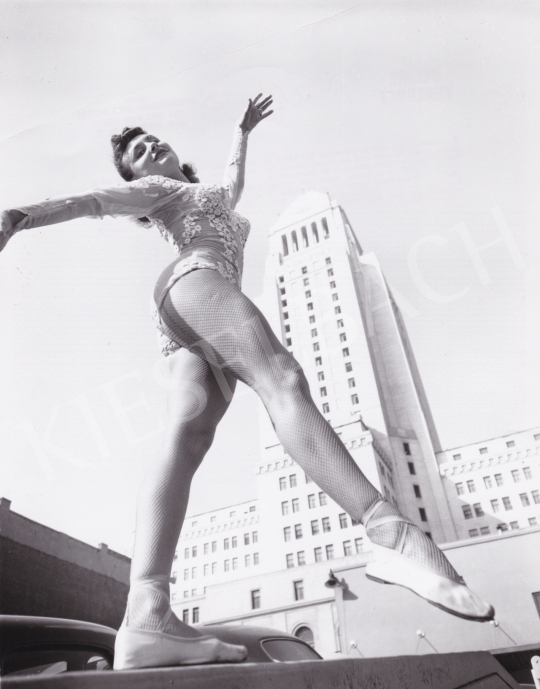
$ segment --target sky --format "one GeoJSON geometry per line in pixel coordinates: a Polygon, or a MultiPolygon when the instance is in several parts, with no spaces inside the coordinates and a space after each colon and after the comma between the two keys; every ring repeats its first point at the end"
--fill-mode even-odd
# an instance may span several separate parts
{"type": "MultiPolygon", "coordinates": [[[[540,88],[538,77],[540,8],[533,2],[342,0],[132,2],[127,0],[52,2],[1,2],[0,151],[3,167],[0,207],[11,208],[54,196],[115,184],[120,180],[111,163],[109,137],[126,126],[142,126],[172,144],[182,160],[196,163],[202,181],[220,182],[236,124],[249,98],[260,92],[274,95],[274,113],[250,135],[245,192],[238,210],[252,222],[242,289],[254,300],[261,294],[268,230],[296,197],[309,190],[328,192],[343,207],[365,251],[374,251],[400,304],[443,446],[449,448],[535,426],[540,422],[538,347],[540,336],[539,272],[540,88]]],[[[165,418],[167,363],[159,353],[149,314],[153,284],[174,255],[158,234],[122,219],[82,220],[16,234],[0,257],[0,496],[10,499],[16,512],[95,545],[101,542],[130,555],[138,487],[159,449],[165,418]]],[[[254,393],[241,385],[193,485],[189,514],[255,498],[254,466],[260,454],[257,406],[254,393]]]]}

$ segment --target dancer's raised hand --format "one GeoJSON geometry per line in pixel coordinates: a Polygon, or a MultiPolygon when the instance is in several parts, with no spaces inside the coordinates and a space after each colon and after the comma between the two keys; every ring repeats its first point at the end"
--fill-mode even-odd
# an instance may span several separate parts
{"type": "Polygon", "coordinates": [[[249,133],[261,121],[273,113],[273,109],[267,112],[267,108],[273,104],[272,96],[268,96],[259,101],[262,96],[262,92],[254,100],[250,99],[247,107],[240,122],[240,127],[245,133],[249,133]]]}

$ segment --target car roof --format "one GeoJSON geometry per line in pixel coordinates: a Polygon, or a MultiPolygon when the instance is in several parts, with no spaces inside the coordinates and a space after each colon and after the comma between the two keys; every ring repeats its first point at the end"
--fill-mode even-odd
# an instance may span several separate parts
{"type": "Polygon", "coordinates": [[[15,647],[23,645],[50,643],[73,643],[98,645],[113,650],[116,631],[110,627],[90,622],[60,618],[14,615],[0,615],[0,643],[4,652],[15,647]]]}

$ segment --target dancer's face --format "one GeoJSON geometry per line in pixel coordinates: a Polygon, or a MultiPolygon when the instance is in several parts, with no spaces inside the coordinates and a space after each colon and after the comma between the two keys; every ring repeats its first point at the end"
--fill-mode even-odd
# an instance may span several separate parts
{"type": "Polygon", "coordinates": [[[181,171],[178,157],[170,145],[162,141],[158,137],[148,134],[141,134],[130,141],[124,155],[124,161],[131,168],[135,180],[150,175],[160,175],[185,182],[189,181],[181,171]]]}

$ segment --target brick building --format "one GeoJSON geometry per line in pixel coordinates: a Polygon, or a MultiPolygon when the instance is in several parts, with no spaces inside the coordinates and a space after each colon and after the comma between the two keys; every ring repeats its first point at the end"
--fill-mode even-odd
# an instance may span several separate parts
{"type": "Polygon", "coordinates": [[[14,614],[57,617],[81,620],[103,624],[115,628],[120,626],[125,609],[128,590],[130,559],[109,549],[105,543],[97,548],[40,524],[10,510],[11,502],[5,498],[0,498],[0,614],[14,614]]]}

